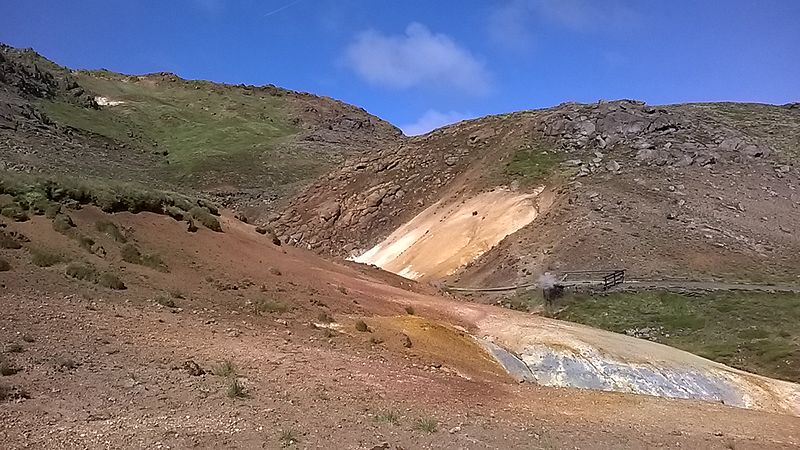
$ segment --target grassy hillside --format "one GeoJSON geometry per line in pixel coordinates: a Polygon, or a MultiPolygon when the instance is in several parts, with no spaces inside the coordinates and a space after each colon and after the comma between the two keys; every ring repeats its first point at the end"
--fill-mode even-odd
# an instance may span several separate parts
{"type": "Polygon", "coordinates": [[[768,376],[800,383],[800,330],[797,325],[800,321],[800,295],[790,294],[726,292],[691,295],[656,291],[633,293],[621,292],[604,295],[578,295],[566,301],[566,305],[555,317],[607,330],[641,337],[688,351],[731,366],[768,376]]]}
{"type": "Polygon", "coordinates": [[[227,205],[240,207],[249,206],[250,214],[259,215],[276,201],[290,195],[309,181],[341,164],[347,159],[402,140],[400,130],[359,108],[328,98],[267,86],[228,85],[204,81],[185,80],[171,73],[130,76],[104,70],[74,71],[61,67],[32,51],[0,46],[0,150],[4,168],[19,172],[35,172],[67,176],[82,175],[143,183],[174,191],[211,194],[227,205]]]}

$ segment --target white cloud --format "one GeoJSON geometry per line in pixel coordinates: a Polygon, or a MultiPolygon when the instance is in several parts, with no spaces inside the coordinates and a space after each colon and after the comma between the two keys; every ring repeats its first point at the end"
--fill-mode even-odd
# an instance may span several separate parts
{"type": "Polygon", "coordinates": [[[407,136],[414,136],[423,134],[446,125],[458,122],[470,118],[470,116],[466,114],[453,111],[446,112],[442,112],[432,109],[425,112],[416,122],[399,126],[407,136]]]}
{"type": "Polygon", "coordinates": [[[402,35],[385,35],[373,29],[359,34],[346,50],[346,62],[357,74],[370,83],[395,88],[408,88],[423,85],[432,85],[439,88],[451,88],[471,94],[479,95],[488,93],[490,89],[489,73],[481,61],[447,35],[439,33],[433,33],[424,25],[417,23],[411,23],[402,35]]]}

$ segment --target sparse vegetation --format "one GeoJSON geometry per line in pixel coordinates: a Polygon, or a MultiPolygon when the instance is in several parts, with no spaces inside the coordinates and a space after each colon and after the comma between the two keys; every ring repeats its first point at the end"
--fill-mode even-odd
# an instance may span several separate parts
{"type": "Polygon", "coordinates": [[[50,267],[64,261],[64,258],[61,254],[54,250],[40,247],[41,248],[30,248],[31,260],[33,264],[39,267],[50,267]]]}
{"type": "Polygon", "coordinates": [[[437,431],[438,424],[436,420],[432,418],[427,417],[423,417],[418,419],[414,422],[414,429],[428,434],[433,433],[437,431]]]}
{"type": "Polygon", "coordinates": [[[382,412],[375,415],[375,420],[379,422],[383,422],[388,423],[392,425],[399,425],[400,421],[400,414],[395,410],[388,410],[382,412]]]}
{"type": "Polygon", "coordinates": [[[357,320],[355,323],[355,329],[360,332],[368,332],[369,328],[366,323],[362,320],[357,320]]]}
{"type": "Polygon", "coordinates": [[[616,332],[631,334],[685,350],[728,365],[763,375],[796,382],[800,381],[800,319],[800,294],[722,292],[698,294],[681,294],[657,291],[636,293],[622,292],[605,295],[576,295],[564,299],[565,306],[555,317],[616,332]]]}
{"type": "MultiPolygon", "coordinates": [[[[42,199],[49,202],[45,214],[56,204],[72,201],[81,204],[89,204],[94,205],[109,213],[126,211],[134,213],[149,212],[174,216],[179,211],[195,211],[199,215],[209,215],[211,219],[205,218],[210,223],[216,221],[217,207],[207,201],[167,191],[157,190],[136,184],[97,179],[82,179],[62,177],[39,177],[31,175],[2,172],[0,176],[0,194],[13,195],[16,199],[42,199]]],[[[27,220],[26,209],[31,202],[24,200],[25,207],[16,202],[6,206],[0,211],[4,215],[18,221],[27,220]]],[[[57,213],[51,211],[50,215],[57,217],[57,213]]]]}
{"type": "Polygon", "coordinates": [[[237,370],[234,364],[230,360],[225,360],[216,365],[212,367],[212,373],[217,376],[230,377],[235,377],[237,373],[237,370]]]}
{"type": "Polygon", "coordinates": [[[245,398],[248,396],[244,385],[239,379],[235,377],[231,377],[228,383],[227,392],[227,396],[234,399],[239,398],[245,398]]]}

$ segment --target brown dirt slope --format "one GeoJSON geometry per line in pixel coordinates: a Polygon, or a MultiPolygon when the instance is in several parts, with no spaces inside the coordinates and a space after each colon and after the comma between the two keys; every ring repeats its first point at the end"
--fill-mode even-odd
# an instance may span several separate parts
{"type": "Polygon", "coordinates": [[[54,231],[50,221],[39,215],[24,223],[6,223],[2,230],[23,245],[0,250],[12,270],[0,273],[0,293],[5,311],[0,317],[0,342],[8,371],[0,379],[6,399],[0,408],[0,436],[5,448],[101,447],[259,447],[348,448],[645,448],[795,448],[800,442],[797,418],[706,403],[522,385],[510,381],[463,334],[458,325],[470,329],[471,314],[495,311],[490,307],[466,304],[463,312],[425,286],[367,268],[325,261],[302,249],[277,247],[252,228],[225,215],[222,234],[203,229],[191,234],[178,221],[148,213],[108,215],[89,207],[69,213],[80,232],[97,241],[88,251],[71,238],[54,231]],[[120,292],[64,275],[70,260],[91,264],[97,271],[117,274],[128,288],[120,292]],[[166,268],[158,269],[123,261],[120,237],[95,229],[98,221],[113,221],[126,241],[148,255],[158,255],[166,268]],[[33,252],[46,250],[60,258],[47,268],[33,264],[33,252]],[[228,396],[234,379],[245,389],[240,397],[228,396]],[[360,318],[368,324],[369,332],[357,332],[353,322],[360,318]],[[220,368],[226,359],[235,367],[226,371],[220,368]],[[197,363],[205,375],[186,361],[197,363]]]}
{"type": "Polygon", "coordinates": [[[316,181],[272,221],[286,241],[330,254],[346,256],[362,254],[435,201],[465,202],[476,194],[503,185],[526,193],[544,183],[554,202],[532,223],[509,237],[449,281],[475,286],[510,283],[527,279],[540,271],[626,267],[633,276],[709,278],[795,281],[800,263],[800,195],[797,191],[799,172],[795,162],[800,150],[800,109],[796,103],[782,106],[725,103],[652,106],[628,100],[590,104],[564,104],[554,108],[489,117],[452,125],[347,164],[344,168],[316,181]]]}

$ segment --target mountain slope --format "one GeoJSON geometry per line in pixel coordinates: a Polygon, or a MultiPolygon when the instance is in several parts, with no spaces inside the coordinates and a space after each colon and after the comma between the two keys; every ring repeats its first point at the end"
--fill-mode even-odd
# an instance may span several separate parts
{"type": "Polygon", "coordinates": [[[73,71],[60,67],[29,50],[17,50],[3,45],[0,49],[3,76],[0,81],[0,149],[6,168],[21,171],[92,175],[154,184],[166,188],[209,193],[225,204],[255,207],[250,211],[256,216],[273,202],[339,164],[347,157],[402,139],[398,129],[358,108],[331,99],[274,87],[234,86],[201,81],[188,81],[167,73],[138,76],[127,76],[105,71],[73,71]]]}
{"type": "MultiPolygon", "coordinates": [[[[554,108],[484,118],[449,126],[402,144],[386,147],[372,157],[355,161],[310,186],[273,223],[287,241],[336,255],[357,256],[370,249],[432,204],[461,205],[483,192],[504,187],[523,194],[544,187],[545,197],[536,206],[539,217],[466,266],[450,267],[451,280],[468,285],[490,285],[521,281],[541,271],[595,269],[623,266],[635,276],[667,276],[794,280],[800,261],[798,170],[794,162],[800,152],[800,111],[797,104],[781,106],[745,104],[693,104],[650,107],[638,101],[616,101],[585,105],[568,103],[554,108]]],[[[415,230],[422,236],[430,230],[415,230]]],[[[479,221],[482,211],[474,211],[479,221]]]]}

